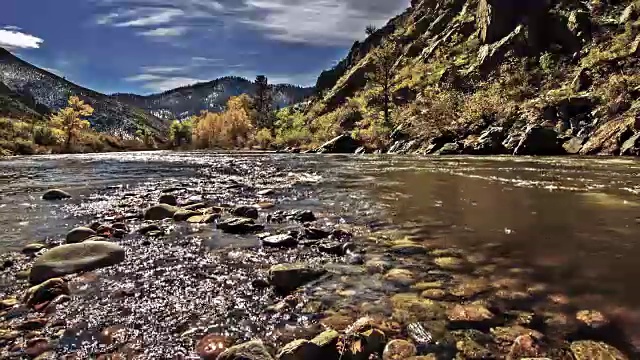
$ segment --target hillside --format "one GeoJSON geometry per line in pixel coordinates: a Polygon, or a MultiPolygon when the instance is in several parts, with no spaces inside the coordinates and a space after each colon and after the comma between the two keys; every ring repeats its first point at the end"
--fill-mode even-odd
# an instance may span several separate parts
{"type": "MultiPolygon", "coordinates": [[[[114,98],[120,101],[146,110],[157,117],[168,120],[180,119],[199,114],[203,111],[221,112],[231,97],[246,94],[252,95],[256,92],[254,83],[246,79],[238,77],[224,77],[212,81],[170,90],[163,93],[144,96],[129,94],[113,94],[114,98]]],[[[270,85],[274,101],[274,107],[285,107],[299,102],[312,94],[312,89],[285,84],[270,85]]]]}
{"type": "Polygon", "coordinates": [[[317,82],[318,94],[303,111],[307,126],[315,131],[315,137],[326,140],[348,131],[369,149],[399,153],[414,152],[425,154],[509,154],[550,155],[571,154],[640,155],[640,76],[638,58],[640,54],[640,2],[607,0],[589,1],[565,0],[516,2],[507,0],[414,0],[409,8],[362,42],[356,42],[346,58],[335,67],[322,73],[317,82]],[[382,122],[380,102],[382,90],[367,80],[367,74],[375,69],[374,49],[384,42],[393,42],[399,51],[393,68],[391,123],[382,122]]]}
{"type": "Polygon", "coordinates": [[[34,107],[39,106],[37,112],[41,114],[57,110],[65,106],[70,95],[77,95],[95,108],[94,114],[90,119],[93,128],[99,131],[121,136],[131,135],[141,127],[147,127],[158,136],[163,136],[168,127],[167,123],[138,108],[125,104],[111,97],[82,87],[72,83],[58,76],[30,64],[18,58],[0,47],[0,83],[4,83],[4,88],[13,93],[13,98],[29,107],[29,102],[34,107]]]}

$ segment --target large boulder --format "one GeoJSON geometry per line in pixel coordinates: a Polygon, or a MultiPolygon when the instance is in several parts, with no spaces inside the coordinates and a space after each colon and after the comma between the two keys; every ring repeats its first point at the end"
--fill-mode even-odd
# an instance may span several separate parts
{"type": "Polygon", "coordinates": [[[30,272],[30,282],[34,284],[38,284],[50,279],[60,277],[69,274],[85,271],[89,271],[100,268],[115,265],[125,260],[125,250],[120,246],[113,243],[102,241],[86,241],[81,243],[62,245],[46,252],[35,261],[30,272]]]}
{"type": "Polygon", "coordinates": [[[640,156],[640,133],[636,133],[623,143],[620,149],[620,155],[627,156],[640,156]]]}
{"type": "Polygon", "coordinates": [[[294,290],[300,286],[319,277],[325,273],[325,270],[315,268],[303,263],[295,263],[293,264],[281,264],[272,266],[269,271],[269,281],[276,289],[282,292],[289,292],[294,290]]]}
{"type": "Polygon", "coordinates": [[[483,155],[500,154],[504,153],[505,149],[502,143],[505,137],[505,130],[501,127],[490,127],[483,131],[479,137],[469,138],[464,143],[463,153],[475,155],[483,155]]]}
{"type": "Polygon", "coordinates": [[[259,341],[252,341],[234,346],[226,350],[221,354],[217,358],[217,360],[274,360],[271,356],[263,343],[259,341]]]}
{"type": "Polygon", "coordinates": [[[78,243],[83,241],[98,234],[92,229],[84,227],[80,227],[72,230],[67,233],[66,238],[66,243],[69,244],[78,243]]]}
{"type": "Polygon", "coordinates": [[[337,137],[327,142],[320,147],[317,151],[319,153],[331,153],[335,154],[342,153],[354,153],[359,148],[360,144],[354,139],[349,135],[345,134],[337,137]]]}
{"type": "Polygon", "coordinates": [[[437,151],[436,150],[435,155],[452,155],[459,154],[460,152],[460,146],[458,143],[454,142],[455,143],[448,143],[443,146],[437,151]]]}
{"type": "Polygon", "coordinates": [[[62,190],[58,189],[53,189],[44,193],[42,197],[43,200],[51,201],[68,199],[72,197],[70,194],[62,190]]]}
{"type": "Polygon", "coordinates": [[[179,211],[179,208],[166,204],[160,204],[151,207],[145,210],[144,215],[144,220],[160,220],[169,219],[173,218],[174,214],[179,211]]]}
{"type": "Polygon", "coordinates": [[[514,152],[514,155],[540,155],[544,156],[559,155],[565,154],[565,150],[559,140],[558,134],[554,129],[536,125],[535,125],[528,128],[524,134],[514,152]]]}
{"type": "Polygon", "coordinates": [[[501,63],[505,56],[512,50],[519,52],[526,47],[528,41],[526,28],[522,25],[518,25],[515,29],[503,38],[495,43],[483,45],[479,50],[477,62],[479,69],[483,71],[492,71],[497,65],[501,63]]]}

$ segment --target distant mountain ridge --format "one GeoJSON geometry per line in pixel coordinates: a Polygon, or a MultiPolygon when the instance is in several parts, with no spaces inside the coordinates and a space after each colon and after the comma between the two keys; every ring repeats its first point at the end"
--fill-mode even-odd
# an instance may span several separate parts
{"type": "MultiPolygon", "coordinates": [[[[181,119],[198,114],[202,111],[218,112],[223,110],[229,98],[243,94],[255,94],[255,87],[254,83],[244,78],[232,76],[227,76],[208,82],[173,89],[162,93],[145,96],[119,93],[112,96],[124,103],[144,109],[148,111],[155,116],[165,120],[176,119],[181,119]]],[[[286,84],[269,85],[273,94],[274,106],[281,107],[289,106],[300,102],[313,93],[313,88],[307,88],[286,84]]]]}

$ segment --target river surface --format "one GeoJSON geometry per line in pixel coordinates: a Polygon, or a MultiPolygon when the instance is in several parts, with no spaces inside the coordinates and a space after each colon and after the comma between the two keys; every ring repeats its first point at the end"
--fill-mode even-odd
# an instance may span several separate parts
{"type": "MultiPolygon", "coordinates": [[[[498,270],[487,279],[510,277],[531,285],[545,285],[550,293],[559,293],[569,298],[576,309],[597,309],[619,320],[630,343],[640,349],[640,289],[637,285],[640,274],[640,160],[618,158],[584,158],[443,157],[434,158],[370,156],[326,156],[252,153],[151,152],[145,153],[17,157],[0,161],[0,244],[2,252],[18,251],[28,243],[61,240],[70,228],[88,222],[95,214],[112,205],[108,199],[111,193],[185,182],[195,179],[207,181],[202,171],[214,164],[273,167],[300,181],[296,191],[276,200],[280,208],[302,208],[326,215],[325,223],[351,224],[368,228],[368,240],[402,236],[439,248],[459,249],[485,266],[490,263],[498,270]],[[62,187],[75,197],[67,203],[46,203],[39,199],[43,190],[62,187]]],[[[254,246],[254,241],[205,232],[200,234],[212,249],[232,245],[254,246]]],[[[382,290],[353,284],[351,297],[370,302],[382,290]]],[[[366,251],[375,253],[374,245],[368,243],[366,251]]]]}

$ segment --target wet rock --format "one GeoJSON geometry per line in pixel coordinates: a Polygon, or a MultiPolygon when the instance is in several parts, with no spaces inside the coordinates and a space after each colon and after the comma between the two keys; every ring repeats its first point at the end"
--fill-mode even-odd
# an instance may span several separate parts
{"type": "Polygon", "coordinates": [[[535,338],[529,335],[523,335],[516,338],[516,339],[511,347],[508,355],[506,360],[518,360],[526,358],[537,358],[543,356],[543,352],[540,347],[538,339],[535,338]]]}
{"type": "Polygon", "coordinates": [[[202,338],[196,345],[196,353],[204,360],[216,360],[218,356],[228,349],[231,343],[231,339],[226,337],[214,334],[209,334],[202,338]]]}
{"type": "Polygon", "coordinates": [[[605,315],[598,311],[594,310],[583,310],[576,313],[576,318],[581,326],[587,330],[596,331],[606,328],[610,325],[610,321],[605,315]]]}
{"type": "Polygon", "coordinates": [[[293,221],[302,222],[300,223],[312,222],[316,220],[315,216],[312,211],[306,210],[289,210],[291,211],[279,212],[274,213],[274,217],[283,216],[287,219],[293,221]]]}
{"type": "Polygon", "coordinates": [[[436,155],[452,155],[459,154],[460,152],[460,145],[457,143],[447,143],[434,153],[436,155]]]}
{"type": "Polygon", "coordinates": [[[29,319],[25,320],[17,325],[16,328],[17,330],[26,331],[31,331],[41,329],[45,327],[48,321],[46,318],[32,318],[34,319],[29,319]]]}
{"type": "Polygon", "coordinates": [[[484,155],[501,154],[505,152],[505,149],[501,142],[505,139],[505,130],[501,127],[489,127],[481,133],[479,137],[469,138],[464,142],[463,153],[475,155],[484,155]]]}
{"type": "Polygon", "coordinates": [[[619,23],[623,25],[631,21],[637,20],[640,15],[640,9],[638,9],[638,5],[634,3],[632,3],[626,7],[619,19],[619,23]]]}
{"type": "Polygon", "coordinates": [[[354,319],[349,316],[337,314],[330,314],[321,320],[320,323],[326,328],[339,331],[343,331],[348,328],[353,324],[354,319]]]}
{"type": "Polygon", "coordinates": [[[478,295],[486,292],[490,290],[490,284],[486,280],[479,278],[465,278],[460,279],[461,283],[453,287],[448,291],[453,295],[462,298],[471,298],[478,295]]]}
{"type": "Polygon", "coordinates": [[[325,273],[325,270],[314,268],[306,264],[298,263],[296,264],[281,264],[272,266],[269,271],[269,282],[278,290],[282,292],[289,292],[294,290],[300,286],[321,276],[325,273]]]}
{"type": "Polygon", "coordinates": [[[442,257],[434,259],[434,263],[438,266],[443,269],[450,270],[458,270],[464,268],[466,264],[465,263],[462,259],[454,257],[442,257]]]}
{"type": "Polygon", "coordinates": [[[112,234],[112,237],[117,239],[121,239],[125,237],[127,234],[128,233],[124,230],[119,229],[115,229],[112,234]]]}
{"type": "Polygon", "coordinates": [[[166,194],[160,197],[158,201],[159,204],[164,204],[172,206],[176,206],[178,205],[178,201],[176,195],[166,194]]]}
{"type": "Polygon", "coordinates": [[[541,339],[545,336],[543,334],[535,330],[516,325],[517,326],[499,327],[491,328],[490,332],[494,338],[495,342],[500,343],[504,346],[507,347],[512,345],[518,337],[523,336],[529,336],[533,337],[537,339],[541,339]]]}
{"type": "Polygon", "coordinates": [[[36,358],[47,351],[51,349],[51,345],[50,345],[48,340],[44,338],[34,338],[27,341],[25,349],[25,354],[32,358],[36,358]]]}
{"type": "Polygon", "coordinates": [[[283,347],[278,353],[276,357],[277,360],[321,360],[320,353],[320,347],[314,343],[306,340],[294,340],[283,347]]]}
{"type": "Polygon", "coordinates": [[[417,351],[416,347],[412,343],[405,340],[396,339],[389,342],[386,346],[383,352],[383,360],[401,360],[417,355],[417,351]]]}
{"type": "Polygon", "coordinates": [[[514,152],[514,155],[542,155],[549,156],[566,154],[559,140],[558,133],[553,129],[536,125],[528,128],[514,152]]]}
{"type": "Polygon", "coordinates": [[[409,286],[413,284],[417,281],[415,275],[411,271],[404,269],[393,269],[385,274],[384,279],[391,282],[404,286],[409,286]]]}
{"type": "Polygon", "coordinates": [[[445,299],[448,295],[446,291],[439,289],[435,288],[437,289],[429,289],[425,290],[421,293],[421,297],[434,300],[441,300],[445,299]]]}
{"type": "Polygon", "coordinates": [[[324,253],[329,254],[340,256],[353,252],[355,249],[355,245],[352,243],[346,243],[325,241],[317,245],[319,251],[324,253]]]}
{"type": "Polygon", "coordinates": [[[72,197],[70,194],[62,190],[58,189],[53,189],[44,193],[42,197],[43,200],[51,201],[69,199],[72,197]]]}
{"type": "Polygon", "coordinates": [[[144,226],[137,230],[138,233],[142,235],[146,235],[150,233],[151,232],[162,231],[162,229],[157,225],[155,224],[152,224],[144,226]]]}
{"type": "Polygon", "coordinates": [[[203,212],[192,210],[186,210],[182,209],[173,214],[173,220],[177,222],[187,221],[190,218],[196,216],[201,216],[203,212]]]}
{"type": "Polygon", "coordinates": [[[271,356],[263,343],[259,341],[253,341],[234,346],[226,350],[218,356],[217,360],[274,360],[271,356]]]}
{"type": "Polygon", "coordinates": [[[433,300],[420,298],[417,294],[411,293],[400,293],[402,294],[397,294],[391,297],[391,304],[395,310],[400,310],[409,312],[416,316],[418,320],[423,320],[444,319],[446,316],[444,307],[439,303],[433,300]]]}
{"type": "Polygon", "coordinates": [[[258,191],[256,194],[259,196],[266,196],[271,195],[275,193],[275,190],[271,189],[265,189],[258,191]]]}
{"type": "Polygon", "coordinates": [[[329,237],[331,234],[330,232],[320,229],[309,227],[311,228],[305,228],[304,231],[304,238],[311,240],[321,240],[329,237]]]}
{"type": "Polygon", "coordinates": [[[69,244],[79,243],[89,238],[97,235],[96,231],[92,229],[83,227],[78,227],[68,232],[66,236],[66,243],[69,244]]]}
{"type": "Polygon", "coordinates": [[[473,304],[461,305],[459,304],[447,310],[447,317],[450,322],[452,327],[457,328],[479,327],[487,325],[494,319],[495,315],[483,305],[477,304],[473,304]]]}
{"type": "Polygon", "coordinates": [[[42,250],[47,249],[47,246],[43,244],[35,243],[34,244],[30,244],[26,246],[22,249],[22,253],[27,254],[33,254],[37,253],[42,250]]]}
{"type": "Polygon", "coordinates": [[[70,290],[67,282],[59,278],[54,278],[46,281],[27,290],[24,295],[23,300],[27,305],[32,307],[36,305],[49,302],[62,295],[70,295],[70,290]]]}
{"type": "Polygon", "coordinates": [[[14,298],[10,298],[6,299],[0,300],[0,311],[3,311],[11,308],[21,303],[20,302],[18,299],[14,298]]]}
{"type": "Polygon", "coordinates": [[[189,223],[196,224],[209,224],[213,223],[218,219],[220,218],[220,214],[210,214],[208,215],[203,215],[193,216],[187,219],[188,224],[189,223]]]}
{"type": "Polygon", "coordinates": [[[264,230],[264,226],[259,224],[255,224],[254,219],[244,218],[230,218],[218,223],[217,228],[225,232],[233,234],[247,234],[257,232],[264,230]]]}
{"type": "Polygon", "coordinates": [[[158,220],[171,219],[174,215],[179,209],[173,206],[165,204],[160,204],[151,207],[145,210],[144,215],[144,220],[158,220]]]}
{"type": "Polygon", "coordinates": [[[469,330],[463,330],[453,331],[452,333],[456,340],[456,347],[460,355],[464,356],[463,359],[490,359],[492,354],[490,350],[486,346],[491,340],[490,336],[477,330],[471,329],[469,330]]]}
{"type": "Polygon", "coordinates": [[[337,346],[340,336],[340,334],[335,330],[330,329],[323,332],[310,341],[317,346],[318,346],[319,350],[318,354],[320,359],[327,360],[339,360],[340,354],[338,351],[337,346]]]}
{"type": "Polygon", "coordinates": [[[386,336],[380,329],[374,328],[370,328],[365,330],[359,331],[352,335],[342,337],[338,346],[344,349],[343,354],[347,359],[362,360],[370,359],[371,357],[381,353],[384,349],[386,342],[386,336]]]}
{"type": "Polygon", "coordinates": [[[263,246],[268,247],[295,247],[298,245],[298,241],[294,237],[289,234],[281,234],[279,235],[275,235],[266,237],[261,240],[263,246]]]}
{"type": "Polygon", "coordinates": [[[640,133],[636,133],[623,143],[620,149],[620,155],[625,156],[640,156],[640,133]]]}
{"type": "Polygon", "coordinates": [[[234,216],[241,217],[254,219],[258,219],[259,216],[258,209],[252,206],[239,206],[235,208],[231,212],[234,216]]]}
{"type": "Polygon", "coordinates": [[[424,348],[428,346],[433,343],[433,334],[428,330],[420,323],[412,323],[407,326],[407,334],[420,348],[424,348]]]}
{"type": "Polygon", "coordinates": [[[260,289],[266,288],[270,285],[268,281],[263,279],[254,279],[256,280],[252,280],[251,284],[253,288],[260,289]]]}
{"type": "Polygon", "coordinates": [[[410,241],[396,241],[392,243],[391,250],[392,253],[400,255],[420,255],[428,253],[429,250],[424,246],[410,241]]]}
{"type": "Polygon", "coordinates": [[[183,208],[184,211],[194,211],[201,210],[207,208],[207,204],[200,202],[185,206],[183,208]]]}
{"type": "Polygon", "coordinates": [[[571,343],[570,348],[575,360],[591,360],[596,359],[619,360],[629,360],[622,352],[610,345],[603,342],[589,341],[576,341],[571,343]]]}
{"type": "Polygon", "coordinates": [[[31,283],[38,284],[50,279],[82,271],[88,271],[117,264],[125,260],[125,250],[120,246],[114,243],[99,241],[86,241],[82,243],[63,245],[48,251],[36,260],[31,269],[29,279],[31,283]]]}
{"type": "Polygon", "coordinates": [[[345,134],[346,135],[341,135],[327,142],[318,148],[317,151],[319,153],[331,154],[344,153],[353,153],[357,150],[360,145],[358,142],[349,135],[345,134]]]}

